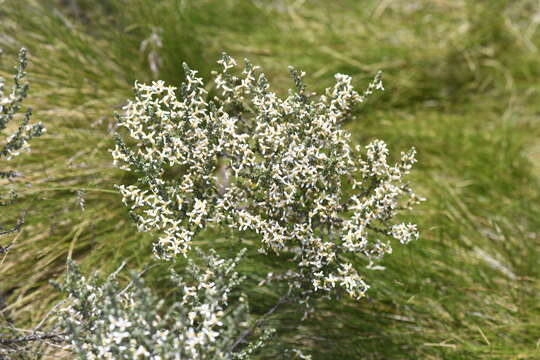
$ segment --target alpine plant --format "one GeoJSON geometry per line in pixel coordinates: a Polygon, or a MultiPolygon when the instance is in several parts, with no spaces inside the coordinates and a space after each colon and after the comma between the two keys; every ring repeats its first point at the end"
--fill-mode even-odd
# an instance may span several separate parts
{"type": "MultiPolygon", "coordinates": [[[[15,74],[13,78],[13,84],[10,90],[5,89],[5,79],[0,76],[0,131],[3,132],[19,113],[22,107],[22,103],[28,94],[29,85],[22,82],[26,74],[27,60],[27,50],[23,47],[19,53],[18,63],[15,74]]],[[[21,114],[22,118],[14,131],[9,134],[2,134],[5,139],[0,148],[0,158],[8,160],[17,155],[23,150],[30,150],[29,141],[34,137],[40,136],[44,131],[43,124],[39,122],[34,124],[30,124],[32,112],[31,108],[27,108],[25,112],[21,114]]],[[[3,170],[0,173],[1,178],[8,178],[16,176],[16,172],[3,170]]]]}
{"type": "MultiPolygon", "coordinates": [[[[0,160],[2,163],[0,170],[0,179],[9,181],[21,174],[13,170],[5,168],[6,164],[5,162],[20,154],[22,150],[30,151],[29,141],[34,137],[39,137],[45,130],[43,124],[39,122],[34,124],[30,123],[32,112],[31,108],[27,108],[24,112],[21,111],[23,107],[23,102],[28,95],[29,85],[23,81],[26,74],[27,60],[27,50],[23,47],[18,54],[18,61],[13,78],[13,83],[10,89],[6,89],[6,80],[0,76],[0,160]]],[[[12,204],[16,198],[15,192],[11,190],[6,193],[3,192],[0,196],[0,206],[6,206],[12,204]]],[[[24,221],[22,216],[16,225],[10,229],[5,229],[0,227],[0,236],[11,234],[20,230],[24,221]]],[[[11,242],[6,245],[0,245],[0,254],[6,253],[11,246],[11,242]]],[[[5,190],[5,185],[3,185],[1,190],[5,190]]],[[[4,180],[2,183],[7,184],[4,180]]]]}
{"type": "Polygon", "coordinates": [[[350,75],[335,74],[335,84],[319,96],[307,92],[303,81],[304,73],[290,67],[295,86],[284,99],[272,91],[266,76],[248,61],[240,72],[234,59],[225,54],[218,62],[223,71],[213,73],[213,83],[207,86],[195,71],[184,64],[186,80],[179,88],[157,81],[150,84],[135,83],[135,98],[129,101],[117,118],[120,134],[116,135],[117,145],[112,152],[115,165],[136,175],[137,183],[118,187],[140,231],[157,231],[160,235],[154,246],[155,255],[163,259],[171,259],[188,253],[192,239],[206,227],[230,228],[239,233],[258,236],[261,252],[292,256],[297,266],[286,274],[289,284],[307,296],[317,293],[330,295],[335,288],[342,288],[353,298],[362,298],[369,287],[353,265],[355,258],[364,258],[369,265],[392,251],[391,238],[404,245],[420,236],[416,225],[395,221],[397,213],[421,201],[404,180],[415,162],[415,149],[402,153],[397,163],[388,163],[389,151],[384,141],[376,140],[364,147],[351,145],[351,134],[343,128],[344,121],[349,118],[354,107],[376,90],[383,90],[379,73],[362,94],[353,89],[350,75]],[[218,95],[209,96],[210,89],[218,95]]]}
{"type": "Polygon", "coordinates": [[[70,263],[66,283],[57,286],[69,295],[69,305],[62,310],[62,323],[68,344],[66,348],[75,353],[79,359],[92,360],[175,359],[204,360],[218,360],[247,359],[264,345],[273,330],[262,330],[250,343],[243,334],[252,326],[245,297],[232,294],[243,279],[235,270],[243,252],[233,259],[224,260],[211,250],[208,254],[200,253],[200,265],[190,259],[184,275],[180,276],[172,270],[171,277],[174,287],[169,304],[145,286],[140,274],[133,274],[131,283],[126,287],[120,287],[116,279],[119,270],[101,282],[97,274],[89,279],[85,278],[74,263],[70,263]]]}
{"type": "MultiPolygon", "coordinates": [[[[8,211],[7,207],[15,202],[17,195],[13,189],[8,189],[14,178],[19,177],[20,173],[9,168],[8,161],[25,150],[30,151],[29,141],[33,138],[41,136],[45,129],[41,122],[30,124],[32,112],[31,108],[24,109],[23,103],[28,94],[29,86],[24,80],[27,63],[27,50],[23,48],[19,51],[17,63],[11,86],[6,87],[6,79],[0,77],[0,189],[0,210],[4,216],[13,214],[13,210],[8,211]]],[[[57,341],[58,337],[54,334],[48,334],[41,331],[25,332],[16,327],[9,313],[8,306],[2,302],[0,325],[0,359],[16,358],[27,359],[37,357],[41,350],[40,342],[44,340],[57,341]],[[39,343],[34,347],[32,343],[39,343]]],[[[14,226],[0,225],[0,267],[14,243],[13,235],[21,230],[24,224],[24,214],[21,214],[14,226]]],[[[6,289],[0,287],[0,298],[4,298],[6,289]]],[[[3,218],[1,223],[8,222],[7,219],[3,218]]]]}

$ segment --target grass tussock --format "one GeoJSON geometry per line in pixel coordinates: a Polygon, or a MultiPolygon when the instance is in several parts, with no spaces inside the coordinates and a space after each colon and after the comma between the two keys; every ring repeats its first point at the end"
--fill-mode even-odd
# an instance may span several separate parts
{"type": "MultiPolygon", "coordinates": [[[[237,58],[247,57],[263,67],[273,85],[284,91],[291,85],[286,67],[291,64],[307,72],[306,80],[314,91],[327,87],[336,71],[353,75],[357,86],[362,88],[378,69],[383,70],[386,92],[359,109],[355,120],[347,125],[360,144],[379,137],[397,151],[417,146],[420,161],[413,174],[413,184],[428,200],[414,216],[422,231],[422,239],[384,260],[385,271],[366,270],[366,279],[373,286],[366,301],[320,302],[315,317],[296,328],[297,323],[286,315],[279,324],[281,340],[310,350],[315,359],[534,359],[540,357],[540,222],[538,116],[540,58],[539,3],[531,0],[457,1],[276,1],[191,1],[167,0],[156,3],[148,0],[70,1],[6,0],[0,6],[0,45],[7,60],[23,45],[30,49],[29,79],[31,86],[28,102],[35,110],[35,120],[45,123],[48,134],[34,141],[32,155],[15,158],[10,165],[25,175],[15,185],[22,198],[8,217],[15,218],[21,210],[28,210],[26,226],[0,268],[0,290],[6,304],[2,311],[23,325],[38,321],[59,295],[47,282],[63,274],[67,257],[80,261],[85,269],[113,270],[125,259],[133,269],[150,262],[152,237],[136,233],[113,185],[133,181],[113,167],[109,150],[112,144],[113,115],[131,95],[133,80],[147,81],[158,78],[177,85],[182,80],[181,60],[208,76],[222,50],[237,58]]],[[[272,294],[261,294],[253,287],[262,268],[281,266],[266,258],[248,255],[242,270],[251,277],[246,288],[255,300],[254,311],[263,311],[272,294]]],[[[223,253],[239,246],[211,233],[199,240],[200,246],[217,246],[223,253]]],[[[165,273],[157,267],[148,272],[148,284],[167,293],[161,282],[165,273]]],[[[0,57],[0,76],[8,76],[11,63],[0,57]]]]}

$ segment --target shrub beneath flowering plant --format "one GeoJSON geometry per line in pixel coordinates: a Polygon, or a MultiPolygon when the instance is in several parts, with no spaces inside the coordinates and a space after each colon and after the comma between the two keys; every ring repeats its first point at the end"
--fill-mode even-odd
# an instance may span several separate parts
{"type": "Polygon", "coordinates": [[[135,273],[129,286],[122,289],[115,280],[116,272],[101,284],[97,276],[87,280],[73,263],[70,264],[67,281],[59,287],[70,295],[71,305],[63,309],[63,325],[69,346],[81,359],[163,359],[190,359],[195,360],[246,359],[263,345],[271,331],[266,331],[256,341],[246,344],[243,334],[251,325],[247,304],[242,296],[236,300],[230,294],[243,280],[234,270],[242,254],[231,260],[221,259],[213,250],[206,255],[201,254],[202,266],[190,261],[184,278],[172,272],[171,278],[178,288],[173,294],[173,303],[169,304],[145,287],[140,276],[135,273]]]}

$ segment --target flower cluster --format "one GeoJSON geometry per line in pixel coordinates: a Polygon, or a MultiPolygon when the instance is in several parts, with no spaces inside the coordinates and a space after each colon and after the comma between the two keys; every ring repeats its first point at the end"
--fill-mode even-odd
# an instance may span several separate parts
{"type": "Polygon", "coordinates": [[[148,85],[135,83],[135,100],[128,102],[118,120],[119,127],[127,130],[128,138],[117,137],[117,144],[113,152],[115,164],[138,175],[138,182],[133,185],[118,187],[141,231],[158,231],[162,234],[155,244],[155,252],[160,258],[170,259],[189,251],[191,239],[206,226],[221,226],[258,235],[262,252],[293,254],[297,267],[290,275],[296,288],[328,293],[339,286],[356,299],[362,297],[368,287],[352,264],[351,257],[360,257],[373,262],[392,250],[389,239],[394,238],[403,244],[419,237],[416,225],[396,223],[394,219],[400,210],[409,208],[420,200],[403,180],[415,162],[415,149],[403,154],[397,163],[389,163],[387,145],[378,139],[364,148],[351,145],[350,135],[342,126],[356,104],[360,103],[374,91],[383,89],[379,74],[362,94],[354,90],[349,75],[336,74],[336,84],[320,96],[306,92],[302,72],[290,68],[296,89],[283,98],[272,92],[264,74],[246,60],[241,74],[235,71],[236,62],[225,53],[219,63],[224,70],[215,74],[214,83],[218,96],[210,97],[201,78],[185,65],[186,80],[179,89],[158,81],[148,85]]]}
{"type": "Polygon", "coordinates": [[[247,306],[243,296],[237,301],[231,297],[231,293],[243,280],[234,270],[242,254],[233,259],[223,260],[212,251],[207,254],[201,254],[202,266],[189,261],[186,279],[173,272],[171,278],[178,287],[173,304],[167,304],[155,294],[145,287],[139,275],[134,275],[130,284],[122,289],[115,280],[116,272],[101,284],[96,276],[87,280],[74,264],[70,264],[67,281],[59,287],[70,295],[71,304],[63,309],[63,324],[69,349],[73,350],[80,359],[124,359],[128,360],[139,359],[201,359],[245,359],[265,344],[268,332],[251,344],[239,343],[243,333],[250,324],[247,306]]]}

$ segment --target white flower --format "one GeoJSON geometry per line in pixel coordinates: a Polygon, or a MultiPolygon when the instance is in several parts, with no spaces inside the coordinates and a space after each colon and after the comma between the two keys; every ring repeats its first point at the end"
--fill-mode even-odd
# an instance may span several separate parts
{"type": "Polygon", "coordinates": [[[391,232],[393,237],[399,241],[400,243],[405,244],[411,241],[411,240],[415,240],[419,238],[419,233],[416,225],[412,224],[407,224],[403,223],[392,226],[391,232]]]}

